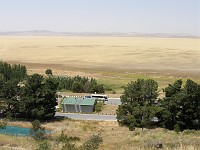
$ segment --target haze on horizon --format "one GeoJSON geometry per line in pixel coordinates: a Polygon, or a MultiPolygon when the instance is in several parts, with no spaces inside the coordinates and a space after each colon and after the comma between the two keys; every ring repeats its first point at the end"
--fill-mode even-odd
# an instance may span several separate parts
{"type": "Polygon", "coordinates": [[[129,32],[152,33],[181,34],[200,35],[200,4],[199,0],[166,0],[168,1],[154,0],[149,1],[147,0],[97,0],[19,0],[15,1],[11,0],[0,0],[0,17],[1,21],[0,26],[0,31],[6,32],[7,31],[17,31],[40,30],[46,30],[60,32],[98,32],[107,33],[116,32],[125,33],[129,32]]]}

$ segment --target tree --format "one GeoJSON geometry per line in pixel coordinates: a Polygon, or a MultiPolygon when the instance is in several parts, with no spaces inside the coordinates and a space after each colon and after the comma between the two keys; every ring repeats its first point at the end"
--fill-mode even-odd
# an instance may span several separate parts
{"type": "Polygon", "coordinates": [[[76,93],[82,93],[83,91],[83,85],[79,82],[74,82],[73,86],[72,87],[72,91],[76,93]]]}
{"type": "Polygon", "coordinates": [[[189,79],[186,82],[184,89],[185,93],[185,94],[187,97],[187,101],[183,101],[181,102],[182,106],[182,114],[181,112],[180,116],[185,124],[184,128],[193,129],[200,129],[200,85],[189,79]]]}
{"type": "Polygon", "coordinates": [[[158,94],[158,85],[156,81],[150,79],[146,80],[142,79],[138,79],[137,81],[129,83],[124,89],[124,93],[121,97],[121,101],[122,103],[117,110],[117,119],[120,124],[129,126],[130,129],[134,129],[134,127],[148,127],[152,125],[152,119],[159,111],[159,107],[157,107],[155,102],[156,102],[158,94]]]}
{"type": "Polygon", "coordinates": [[[160,116],[160,124],[164,127],[172,130],[173,129],[177,130],[177,129],[181,130],[188,129],[199,129],[200,123],[200,85],[189,79],[188,79],[184,87],[182,85],[182,81],[180,80],[175,81],[174,84],[170,85],[164,89],[164,90],[166,97],[161,101],[161,105],[162,109],[160,116]]]}
{"type": "Polygon", "coordinates": [[[10,113],[12,117],[12,115],[17,115],[19,110],[19,106],[18,103],[19,105],[20,95],[20,88],[16,85],[19,83],[15,80],[9,80],[3,84],[2,87],[2,98],[4,102],[6,105],[6,111],[10,113]]]}
{"type": "Polygon", "coordinates": [[[26,84],[24,91],[24,93],[22,97],[19,106],[20,104],[20,111],[21,115],[26,115],[23,117],[29,118],[40,119],[50,119],[54,117],[55,113],[55,107],[57,104],[56,99],[56,95],[58,84],[58,82],[53,78],[44,79],[43,76],[37,74],[33,74],[35,75],[30,76],[27,81],[26,84]]]}
{"type": "Polygon", "coordinates": [[[180,100],[185,98],[185,96],[182,89],[182,82],[181,80],[177,80],[171,85],[170,83],[169,86],[164,89],[165,95],[165,96],[161,102],[162,111],[161,112],[161,117],[159,117],[160,122],[163,127],[170,129],[174,129],[174,126],[178,127],[182,123],[178,115],[179,114],[180,114],[181,109],[180,104],[182,100],[180,100]],[[178,122],[179,124],[179,125],[177,124],[178,122]]]}
{"type": "Polygon", "coordinates": [[[47,76],[52,76],[52,74],[53,74],[51,69],[47,69],[45,72],[47,76]]]}
{"type": "Polygon", "coordinates": [[[91,93],[105,93],[105,92],[104,88],[102,84],[98,85],[94,85],[91,91],[91,93]]]}

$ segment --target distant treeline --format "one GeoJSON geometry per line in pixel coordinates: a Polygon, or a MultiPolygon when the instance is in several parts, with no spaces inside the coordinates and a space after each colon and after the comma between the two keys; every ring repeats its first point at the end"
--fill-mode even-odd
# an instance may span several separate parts
{"type": "Polygon", "coordinates": [[[73,92],[80,93],[102,93],[106,92],[104,90],[104,88],[102,84],[98,85],[96,79],[93,78],[89,79],[88,77],[84,77],[76,76],[74,77],[54,77],[59,83],[58,90],[69,90],[73,92]]]}
{"type": "Polygon", "coordinates": [[[27,73],[26,67],[21,65],[15,65],[17,64],[11,65],[5,62],[0,62],[0,72],[1,78],[5,79],[5,81],[12,80],[21,81],[26,77],[27,73]]]}

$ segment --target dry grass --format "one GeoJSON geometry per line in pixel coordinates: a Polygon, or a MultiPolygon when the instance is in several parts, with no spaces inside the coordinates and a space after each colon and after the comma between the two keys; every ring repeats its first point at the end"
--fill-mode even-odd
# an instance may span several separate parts
{"type": "Polygon", "coordinates": [[[103,66],[120,68],[151,69],[180,69],[199,70],[200,61],[199,56],[200,58],[200,39],[172,38],[149,38],[127,37],[26,37],[20,36],[22,37],[0,37],[0,45],[1,59],[6,60],[27,62],[49,64],[62,64],[82,66],[86,67],[89,66],[103,66]]]}
{"type": "Polygon", "coordinates": [[[161,89],[178,78],[184,78],[184,80],[188,78],[194,79],[199,82],[200,64],[200,39],[172,38],[156,38],[122,37],[54,37],[20,36],[15,36],[11,37],[7,36],[0,36],[0,51],[1,55],[0,59],[6,61],[13,63],[20,63],[26,65],[30,74],[35,73],[39,73],[43,74],[47,68],[52,68],[54,75],[66,75],[70,76],[79,75],[97,78],[99,83],[102,83],[110,87],[118,93],[124,92],[122,86],[126,85],[129,82],[138,78],[152,78],[159,82],[161,89]]]}
{"type": "Polygon", "coordinates": [[[114,115],[116,115],[116,110],[118,109],[118,105],[104,105],[103,110],[99,113],[101,114],[114,115]]]}
{"type": "Polygon", "coordinates": [[[61,64],[78,67],[96,67],[103,66],[111,69],[114,68],[146,69],[174,69],[199,70],[200,61],[199,56],[200,58],[200,39],[170,38],[149,38],[127,37],[22,37],[4,37],[0,37],[0,45],[1,59],[8,61],[19,61],[27,63],[56,64],[61,64]]]}
{"type": "MultiPolygon", "coordinates": [[[[119,126],[116,121],[90,121],[70,120],[69,119],[62,121],[58,122],[44,123],[43,124],[46,128],[58,131],[51,135],[53,139],[61,133],[62,131],[69,136],[76,136],[81,138],[81,141],[77,143],[79,145],[88,139],[94,134],[100,134],[103,139],[103,143],[100,149],[105,150],[134,150],[155,149],[154,145],[157,141],[161,141],[163,145],[163,149],[189,150],[196,150],[200,149],[200,135],[199,131],[193,132],[185,132],[178,134],[173,131],[168,131],[160,128],[154,129],[146,129],[142,130],[137,128],[135,131],[129,131],[128,128],[119,126]]],[[[32,149],[38,144],[30,138],[22,137],[15,137],[4,135],[0,135],[0,142],[1,146],[12,146],[24,148],[28,149],[32,149]]],[[[30,123],[18,122],[14,124],[28,124],[30,123]]],[[[55,144],[51,139],[50,143],[53,145],[55,144]]]]}

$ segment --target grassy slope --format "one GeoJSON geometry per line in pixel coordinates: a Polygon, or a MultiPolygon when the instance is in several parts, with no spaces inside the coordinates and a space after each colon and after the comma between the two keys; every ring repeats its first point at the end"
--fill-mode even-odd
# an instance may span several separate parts
{"type": "MultiPolygon", "coordinates": [[[[188,134],[185,132],[178,134],[173,131],[168,131],[160,128],[148,130],[148,129],[140,130],[142,129],[137,129],[131,132],[125,127],[119,126],[117,122],[113,121],[83,121],[69,120],[65,120],[60,122],[44,123],[43,125],[48,129],[52,129],[58,131],[50,136],[52,140],[61,133],[61,129],[66,134],[70,136],[76,136],[81,138],[81,141],[77,143],[79,145],[88,139],[91,135],[96,134],[100,134],[103,138],[103,144],[100,148],[104,150],[110,149],[108,150],[117,150],[115,149],[124,150],[128,150],[132,149],[133,150],[149,148],[154,148],[153,145],[158,141],[162,141],[164,149],[174,149],[181,150],[181,147],[187,150],[191,150],[195,148],[198,149],[200,144],[200,135],[199,131],[188,134]]],[[[30,138],[24,137],[9,136],[5,135],[0,135],[0,146],[23,147],[21,148],[32,149],[38,144],[30,138]]],[[[30,126],[30,123],[24,122],[16,122],[10,124],[17,124],[26,126],[30,126]]],[[[55,146],[53,140],[48,141],[55,146]]]]}

